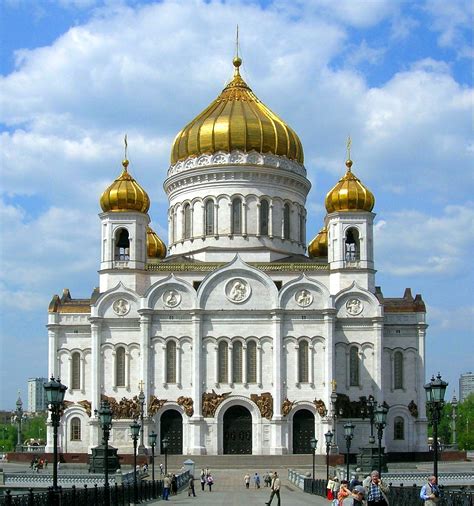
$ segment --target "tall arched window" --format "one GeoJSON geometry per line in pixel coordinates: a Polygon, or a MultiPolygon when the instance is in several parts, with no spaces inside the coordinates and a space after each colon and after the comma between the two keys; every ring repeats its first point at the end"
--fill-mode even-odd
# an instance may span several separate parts
{"type": "Polygon", "coordinates": [[[232,201],[232,205],[231,228],[231,234],[242,234],[242,202],[240,198],[234,198],[232,201]]]}
{"type": "Polygon", "coordinates": [[[79,417],[75,417],[71,419],[70,426],[70,440],[73,441],[80,441],[81,439],[81,421],[79,417]]]}
{"type": "Polygon", "coordinates": [[[359,261],[360,257],[359,234],[357,229],[351,228],[347,230],[345,242],[345,261],[359,261]]]}
{"type": "Polygon", "coordinates": [[[184,217],[183,238],[188,240],[191,236],[191,207],[189,203],[184,206],[184,217]]]}
{"type": "Polygon", "coordinates": [[[284,205],[283,214],[283,236],[286,240],[290,238],[290,207],[289,203],[284,205]]]}
{"type": "Polygon", "coordinates": [[[300,210],[299,219],[299,242],[302,244],[306,243],[305,242],[305,223],[304,210],[302,209],[300,210]]]}
{"type": "Polygon", "coordinates": [[[404,434],[404,419],[401,417],[396,417],[394,421],[394,437],[393,435],[394,440],[403,440],[405,439],[404,434]]]}
{"type": "Polygon", "coordinates": [[[205,234],[208,235],[213,235],[214,233],[214,203],[212,200],[208,200],[205,205],[205,234]]]}
{"type": "Polygon", "coordinates": [[[233,383],[242,383],[242,365],[243,351],[241,342],[238,341],[233,344],[233,350],[232,357],[233,367],[232,371],[233,375],[233,383]]]}
{"type": "Polygon", "coordinates": [[[170,212],[170,227],[171,233],[170,242],[173,243],[175,242],[176,235],[175,224],[175,216],[173,208],[170,212]]]}
{"type": "Polygon", "coordinates": [[[71,368],[72,366],[71,375],[71,389],[75,390],[81,388],[80,379],[81,379],[80,372],[80,352],[73,352],[71,360],[71,368]]]}
{"type": "Polygon", "coordinates": [[[247,383],[257,383],[257,346],[255,341],[249,341],[247,345],[247,383]]]}
{"type": "Polygon", "coordinates": [[[176,383],[176,351],[177,353],[176,344],[174,341],[169,341],[166,346],[166,383],[176,383]]]}
{"type": "Polygon", "coordinates": [[[125,347],[119,347],[116,351],[116,386],[121,387],[125,386],[125,347]]]}
{"type": "Polygon", "coordinates": [[[355,345],[350,348],[350,386],[359,386],[359,371],[360,359],[358,349],[355,345]]]}
{"type": "Polygon", "coordinates": [[[130,245],[129,234],[128,230],[124,229],[120,229],[116,232],[115,239],[115,261],[128,261],[130,258],[130,245]]]}
{"type": "Polygon", "coordinates": [[[309,381],[308,376],[309,369],[308,366],[309,357],[308,350],[308,341],[302,341],[299,343],[298,354],[298,379],[300,383],[306,383],[309,381]]]}
{"type": "Polygon", "coordinates": [[[269,231],[269,205],[267,200],[262,200],[260,206],[260,235],[268,235],[269,231]]]}
{"type": "Polygon", "coordinates": [[[220,342],[218,348],[218,383],[228,383],[228,344],[225,342],[220,342]]]}
{"type": "Polygon", "coordinates": [[[394,352],[394,389],[403,389],[403,355],[401,351],[394,352]]]}

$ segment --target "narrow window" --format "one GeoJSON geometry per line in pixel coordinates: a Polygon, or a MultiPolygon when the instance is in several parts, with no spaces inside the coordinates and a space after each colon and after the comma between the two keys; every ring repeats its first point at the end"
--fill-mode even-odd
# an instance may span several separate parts
{"type": "Polygon", "coordinates": [[[403,355],[401,351],[394,352],[394,389],[403,389],[403,355]]]}
{"type": "Polygon", "coordinates": [[[175,242],[175,236],[176,238],[175,231],[175,217],[174,212],[172,209],[170,213],[171,229],[171,235],[170,242],[173,243],[175,242]]]}
{"type": "Polygon", "coordinates": [[[116,351],[116,386],[121,387],[125,387],[125,351],[124,347],[119,347],[116,351]]]}
{"type": "Polygon", "coordinates": [[[359,362],[360,360],[357,346],[352,346],[350,349],[350,386],[359,386],[359,362]]]}
{"type": "Polygon", "coordinates": [[[351,228],[346,232],[345,249],[345,257],[346,261],[357,261],[360,259],[359,236],[358,232],[355,228],[351,228]]]}
{"type": "Polygon", "coordinates": [[[212,200],[208,200],[205,205],[205,231],[206,235],[213,235],[214,233],[214,203],[212,200]]]}
{"type": "Polygon", "coordinates": [[[299,366],[298,374],[298,378],[300,383],[308,383],[308,358],[309,360],[308,351],[308,341],[301,341],[299,345],[298,352],[298,368],[299,366]]]}
{"type": "Polygon", "coordinates": [[[396,417],[394,421],[394,440],[404,440],[404,419],[401,417],[396,417]]]}
{"type": "Polygon", "coordinates": [[[306,243],[305,242],[305,220],[304,213],[303,209],[301,209],[299,217],[299,242],[302,244],[306,243]]]}
{"type": "Polygon", "coordinates": [[[116,234],[115,257],[115,261],[128,261],[130,258],[130,247],[129,234],[128,230],[124,229],[119,229],[116,234]]]}
{"type": "Polygon", "coordinates": [[[267,200],[262,200],[260,206],[260,235],[268,235],[269,231],[269,205],[267,200]]]}
{"type": "Polygon", "coordinates": [[[289,204],[285,204],[284,206],[283,215],[283,235],[285,239],[289,239],[290,237],[290,208],[289,204]]]}
{"type": "Polygon", "coordinates": [[[232,200],[232,205],[231,234],[241,234],[242,228],[241,220],[242,214],[242,203],[240,198],[236,198],[232,200]]]}
{"type": "Polygon", "coordinates": [[[232,356],[233,366],[233,383],[242,383],[242,342],[235,342],[233,346],[233,352],[232,356]]]}
{"type": "Polygon", "coordinates": [[[176,343],[173,341],[169,341],[166,346],[166,383],[176,383],[176,343]]]}
{"type": "Polygon", "coordinates": [[[71,389],[74,389],[72,390],[80,389],[81,385],[80,384],[80,353],[75,351],[72,355],[72,360],[71,389]]]}
{"type": "Polygon", "coordinates": [[[81,439],[81,421],[79,417],[75,417],[71,419],[70,426],[70,430],[71,434],[70,439],[72,441],[80,441],[81,439]]]}
{"type": "Polygon", "coordinates": [[[184,224],[183,235],[184,239],[187,239],[191,237],[191,208],[190,204],[186,204],[184,208],[184,224]]]}
{"type": "Polygon", "coordinates": [[[255,341],[249,341],[247,347],[247,383],[257,383],[257,347],[255,341]]]}
{"type": "Polygon", "coordinates": [[[226,342],[220,342],[218,348],[218,383],[228,383],[228,346],[226,342]]]}

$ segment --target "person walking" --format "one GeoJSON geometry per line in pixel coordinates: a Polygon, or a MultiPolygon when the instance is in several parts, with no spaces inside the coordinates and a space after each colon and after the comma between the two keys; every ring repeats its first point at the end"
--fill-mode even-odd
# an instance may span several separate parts
{"type": "Polygon", "coordinates": [[[348,487],[349,483],[347,480],[343,480],[342,479],[340,488],[337,495],[337,500],[339,504],[340,505],[344,504],[344,500],[352,495],[348,487]]]}
{"type": "Polygon", "coordinates": [[[247,472],[244,477],[244,481],[246,489],[249,489],[250,481],[250,476],[247,472]]]}
{"type": "Polygon", "coordinates": [[[274,496],[277,496],[277,506],[281,506],[280,492],[281,482],[277,472],[275,471],[272,476],[271,487],[271,494],[268,502],[264,503],[268,506],[271,504],[274,496]]]}
{"type": "Polygon", "coordinates": [[[254,479],[254,484],[255,488],[259,489],[260,487],[260,475],[259,477],[258,472],[256,472],[253,479],[254,479]]]}
{"type": "Polygon", "coordinates": [[[163,500],[164,500],[168,501],[169,499],[171,483],[171,479],[169,475],[165,475],[164,479],[163,480],[163,500]]]}
{"type": "Polygon", "coordinates": [[[422,486],[420,493],[420,497],[424,502],[424,506],[433,506],[437,504],[440,500],[440,490],[437,484],[436,477],[431,475],[428,479],[428,483],[422,486]]]}
{"type": "Polygon", "coordinates": [[[366,490],[367,502],[368,506],[389,506],[389,502],[386,494],[388,491],[388,487],[380,478],[379,472],[375,470],[364,480],[363,485],[366,490]]]}
{"type": "Polygon", "coordinates": [[[194,477],[195,476],[191,475],[188,484],[188,496],[189,498],[192,494],[193,497],[196,497],[194,483],[194,477]]]}
{"type": "Polygon", "coordinates": [[[177,482],[177,478],[175,474],[172,474],[171,479],[171,495],[177,495],[178,489],[177,482]]]}
{"type": "Polygon", "coordinates": [[[206,481],[206,477],[204,469],[201,470],[200,481],[201,485],[201,489],[204,493],[205,489],[206,481]]]}
{"type": "Polygon", "coordinates": [[[161,477],[164,473],[164,470],[163,465],[161,462],[159,466],[160,468],[160,475],[161,477]]]}
{"type": "Polygon", "coordinates": [[[207,484],[209,488],[209,492],[212,492],[212,485],[214,484],[214,480],[211,473],[209,471],[209,474],[207,476],[207,484]]]}

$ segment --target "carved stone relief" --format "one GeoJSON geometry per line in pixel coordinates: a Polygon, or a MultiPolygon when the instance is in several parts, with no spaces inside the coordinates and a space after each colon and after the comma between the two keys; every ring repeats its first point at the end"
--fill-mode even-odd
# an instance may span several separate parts
{"type": "Polygon", "coordinates": [[[301,307],[307,307],[312,304],[313,298],[313,297],[309,291],[305,289],[298,291],[295,295],[295,299],[297,304],[301,307]]]}
{"type": "Polygon", "coordinates": [[[318,400],[315,399],[314,402],[316,409],[318,413],[322,418],[326,416],[328,411],[323,400],[320,399],[318,400]]]}
{"type": "Polygon", "coordinates": [[[363,310],[363,302],[356,298],[351,298],[347,300],[346,305],[346,313],[352,316],[356,316],[360,314],[363,310]]]}
{"type": "Polygon", "coordinates": [[[179,305],[181,301],[181,296],[177,291],[172,289],[167,291],[163,294],[163,301],[166,306],[171,307],[175,307],[179,305]]]}
{"type": "Polygon", "coordinates": [[[250,287],[245,279],[237,278],[228,282],[225,288],[225,292],[226,296],[231,302],[236,303],[241,303],[245,301],[249,298],[251,291],[250,287]]]}
{"type": "Polygon", "coordinates": [[[221,394],[217,394],[213,389],[211,393],[204,393],[202,397],[202,413],[205,418],[214,417],[217,408],[230,394],[230,392],[225,393],[221,394]]]}
{"type": "Polygon", "coordinates": [[[286,397],[282,404],[281,408],[281,412],[283,416],[287,416],[289,414],[293,407],[294,403],[294,401],[291,401],[287,398],[286,397]]]}
{"type": "Polygon", "coordinates": [[[125,316],[130,310],[130,303],[126,300],[122,298],[115,300],[112,306],[112,308],[116,315],[121,316],[125,316]]]}
{"type": "Polygon", "coordinates": [[[414,418],[418,418],[419,415],[418,408],[417,404],[412,399],[408,405],[408,409],[410,413],[414,418]]]}
{"type": "Polygon", "coordinates": [[[256,394],[251,394],[250,398],[258,407],[260,411],[262,417],[266,418],[269,420],[271,420],[273,416],[273,399],[271,393],[265,392],[260,395],[256,394]]]}
{"type": "Polygon", "coordinates": [[[167,401],[166,399],[158,399],[155,395],[151,395],[149,400],[148,407],[148,415],[151,416],[155,415],[167,401]]]}
{"type": "Polygon", "coordinates": [[[187,416],[191,417],[192,416],[194,412],[193,405],[193,399],[190,397],[180,396],[177,400],[177,404],[183,407],[184,410],[187,416]]]}

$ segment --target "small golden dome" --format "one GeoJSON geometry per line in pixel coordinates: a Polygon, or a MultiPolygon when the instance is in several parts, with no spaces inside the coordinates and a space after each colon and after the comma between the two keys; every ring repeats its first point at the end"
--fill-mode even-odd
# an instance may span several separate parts
{"type": "Polygon", "coordinates": [[[147,252],[148,258],[157,258],[162,259],[166,257],[167,249],[164,243],[154,231],[151,227],[147,226],[147,252]]]}
{"type": "Polygon", "coordinates": [[[126,158],[122,163],[123,169],[121,174],[103,193],[100,199],[101,209],[106,212],[136,211],[144,213],[148,212],[150,205],[150,200],[147,194],[143,189],[129,173],[127,169],[129,162],[126,158]]]}
{"type": "Polygon", "coordinates": [[[304,160],[302,144],[296,133],[281,119],[263,104],[255,95],[239,74],[239,68],[242,61],[238,56],[233,59],[234,71],[234,77],[217,98],[209,106],[178,133],[174,141],[171,154],[171,164],[189,157],[213,153],[220,151],[230,152],[237,149],[246,152],[254,150],[260,153],[271,153],[281,156],[285,156],[302,164],[304,160]]]}
{"type": "Polygon", "coordinates": [[[331,190],[327,194],[325,200],[326,212],[331,213],[337,211],[372,211],[375,203],[375,198],[371,191],[367,189],[357,177],[352,173],[351,169],[353,162],[349,158],[346,162],[347,170],[345,174],[331,190]]]}
{"type": "Polygon", "coordinates": [[[308,254],[310,258],[319,257],[327,257],[328,253],[328,241],[327,228],[323,227],[314,239],[309,243],[308,248],[308,254]]]}

